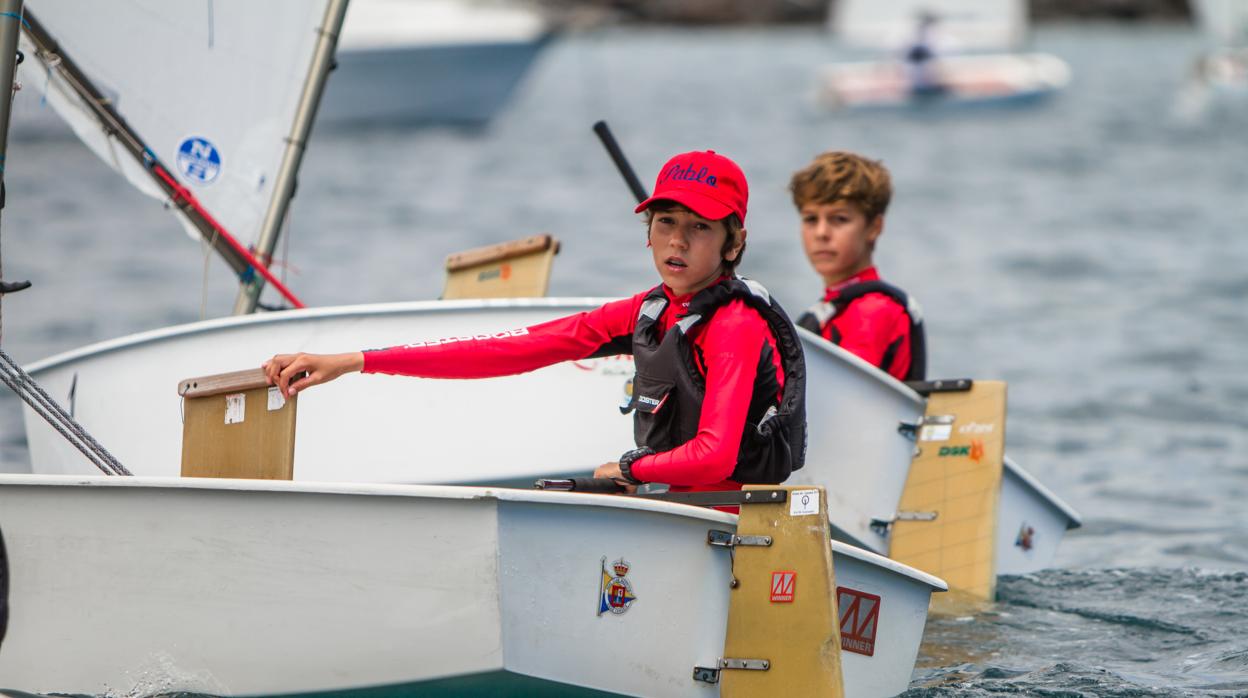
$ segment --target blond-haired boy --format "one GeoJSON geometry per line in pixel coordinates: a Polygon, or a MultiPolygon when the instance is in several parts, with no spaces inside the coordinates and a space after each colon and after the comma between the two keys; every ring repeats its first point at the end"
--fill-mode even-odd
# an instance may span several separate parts
{"type": "Polygon", "coordinates": [[[813,268],[822,278],[825,288],[823,298],[799,318],[796,324],[819,334],[900,380],[923,380],[926,372],[925,339],[919,306],[903,290],[882,281],[873,263],[873,252],[884,227],[884,217],[892,195],[891,177],[882,163],[848,152],[825,152],[793,175],[789,187],[800,216],[803,247],[813,268]]]}

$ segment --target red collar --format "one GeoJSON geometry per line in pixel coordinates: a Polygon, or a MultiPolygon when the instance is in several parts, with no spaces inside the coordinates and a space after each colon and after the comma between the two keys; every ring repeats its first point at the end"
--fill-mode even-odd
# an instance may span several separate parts
{"type": "MultiPolygon", "coordinates": [[[[670,303],[668,307],[675,308],[679,308],[682,312],[687,309],[689,304],[696,293],[683,294],[678,296],[673,294],[672,290],[663,283],[662,288],[670,303]]],[[[727,275],[723,275],[706,287],[709,288],[731,277],[727,275]]]]}
{"type": "Polygon", "coordinates": [[[835,299],[843,289],[851,285],[868,281],[880,280],[880,276],[876,268],[872,266],[847,279],[826,288],[823,300],[828,301],[835,299]]]}

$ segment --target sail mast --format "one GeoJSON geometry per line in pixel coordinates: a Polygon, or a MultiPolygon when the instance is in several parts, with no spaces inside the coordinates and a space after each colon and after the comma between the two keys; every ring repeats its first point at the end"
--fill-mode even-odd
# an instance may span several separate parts
{"type": "MultiPolygon", "coordinates": [[[[108,475],[132,475],[129,471],[58,404],[4,351],[0,348],[0,380],[28,405],[33,412],[43,418],[90,461],[108,475]]],[[[3,178],[12,100],[17,61],[20,26],[28,23],[23,17],[23,0],[0,0],[0,85],[10,93],[0,100],[0,208],[3,208],[3,178]]],[[[3,564],[4,560],[3,541],[0,541],[0,641],[4,637],[5,623],[3,564]]]]}
{"type": "MultiPolygon", "coordinates": [[[[16,64],[15,59],[18,49],[18,40],[22,18],[22,0],[0,0],[0,86],[5,91],[0,96],[0,212],[4,205],[4,168],[12,100],[15,83],[16,64]]],[[[25,282],[11,284],[0,281],[0,300],[5,293],[20,290],[30,285],[25,282]]]]}
{"type": "MultiPolygon", "coordinates": [[[[290,202],[295,192],[297,175],[329,72],[332,68],[338,39],[344,20],[349,0],[330,0],[327,6],[309,71],[303,89],[274,188],[274,193],[267,210],[255,246],[256,254],[267,263],[271,259],[282,224],[286,218],[290,202]]],[[[263,286],[264,278],[242,279],[234,310],[235,316],[254,312],[263,286]]]]}
{"type": "Polygon", "coordinates": [[[113,107],[110,101],[86,75],[73,59],[63,51],[57,42],[31,12],[26,11],[23,27],[49,71],[56,71],[111,137],[124,148],[127,153],[144,167],[159,188],[240,278],[250,278],[256,272],[269,281],[296,307],[303,307],[302,302],[221,225],[199,202],[192,192],[180,183],[139,135],[113,107]]]}

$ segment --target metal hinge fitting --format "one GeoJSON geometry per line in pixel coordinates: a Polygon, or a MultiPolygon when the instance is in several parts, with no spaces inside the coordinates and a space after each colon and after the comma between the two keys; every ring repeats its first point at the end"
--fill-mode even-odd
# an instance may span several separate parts
{"type": "Polygon", "coordinates": [[[938,512],[934,511],[899,511],[890,519],[872,519],[870,523],[870,528],[879,535],[887,535],[891,529],[894,522],[901,521],[931,521],[936,520],[938,516],[938,512]]]}
{"type": "Polygon", "coordinates": [[[693,672],[693,680],[716,685],[719,681],[721,671],[728,670],[742,670],[767,671],[770,667],[770,661],[766,659],[747,659],[723,658],[718,660],[716,667],[705,667],[695,666],[693,672]]]}
{"type": "Polygon", "coordinates": [[[738,546],[757,546],[764,547],[771,546],[773,541],[771,536],[748,535],[742,536],[726,531],[714,530],[708,530],[707,541],[709,545],[730,548],[734,548],[738,546]]]}

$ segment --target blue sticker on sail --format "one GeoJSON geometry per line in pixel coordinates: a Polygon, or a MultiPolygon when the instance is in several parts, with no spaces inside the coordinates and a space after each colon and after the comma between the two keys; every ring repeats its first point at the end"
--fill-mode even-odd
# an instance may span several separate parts
{"type": "Polygon", "coordinates": [[[176,166],[180,173],[193,183],[200,184],[210,184],[219,176],[222,167],[221,154],[214,144],[206,139],[199,137],[187,137],[179,146],[176,158],[176,166]]]}

